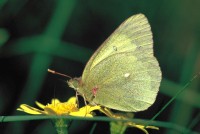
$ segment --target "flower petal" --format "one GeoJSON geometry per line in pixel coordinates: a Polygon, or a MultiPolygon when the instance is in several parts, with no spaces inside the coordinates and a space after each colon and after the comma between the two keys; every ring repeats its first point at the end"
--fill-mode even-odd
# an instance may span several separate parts
{"type": "Polygon", "coordinates": [[[55,98],[51,100],[51,104],[55,104],[62,103],[57,99],[55,98]]]}
{"type": "Polygon", "coordinates": [[[55,110],[48,107],[45,107],[44,109],[47,113],[49,115],[58,115],[58,113],[54,111],[55,110]]]}
{"type": "Polygon", "coordinates": [[[89,113],[95,110],[98,110],[102,107],[98,106],[92,106],[86,105],[88,106],[85,106],[79,109],[79,111],[87,113],[89,113]]]}
{"type": "Polygon", "coordinates": [[[97,105],[95,106],[90,107],[89,111],[92,112],[90,111],[99,110],[101,107],[97,105]]]}
{"type": "Polygon", "coordinates": [[[76,97],[72,97],[66,102],[69,103],[76,104],[76,97]]]}
{"type": "Polygon", "coordinates": [[[41,104],[42,103],[35,101],[37,102],[35,102],[37,106],[43,109],[44,109],[45,105],[41,104]]]}
{"type": "Polygon", "coordinates": [[[31,114],[45,114],[45,112],[30,106],[25,104],[20,105],[20,108],[17,109],[17,110],[25,112],[31,114]]]}
{"type": "Polygon", "coordinates": [[[100,109],[100,106],[92,106],[86,105],[88,106],[85,106],[79,109],[80,110],[76,112],[72,112],[68,115],[75,116],[89,117],[93,117],[94,116],[90,113],[94,110],[96,110],[100,109]]]}

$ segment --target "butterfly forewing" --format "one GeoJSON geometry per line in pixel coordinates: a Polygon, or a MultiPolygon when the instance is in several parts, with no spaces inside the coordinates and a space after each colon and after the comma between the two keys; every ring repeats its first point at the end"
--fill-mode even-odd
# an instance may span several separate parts
{"type": "Polygon", "coordinates": [[[135,49],[141,47],[140,49],[150,49],[146,52],[150,54],[154,53],[153,52],[152,47],[153,42],[152,39],[152,35],[151,31],[150,26],[146,18],[143,14],[138,14],[132,16],[122,23],[112,34],[96,51],[90,59],[87,64],[82,75],[82,79],[86,79],[87,74],[94,66],[107,57],[113,54],[124,52],[128,52],[129,51],[134,52],[135,49]]]}

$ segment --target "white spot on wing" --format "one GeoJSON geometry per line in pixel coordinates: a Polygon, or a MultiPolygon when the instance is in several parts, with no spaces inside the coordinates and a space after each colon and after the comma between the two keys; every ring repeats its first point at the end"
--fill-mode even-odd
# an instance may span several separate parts
{"type": "Polygon", "coordinates": [[[130,76],[130,73],[126,73],[125,72],[124,77],[126,77],[126,78],[130,76]]]}

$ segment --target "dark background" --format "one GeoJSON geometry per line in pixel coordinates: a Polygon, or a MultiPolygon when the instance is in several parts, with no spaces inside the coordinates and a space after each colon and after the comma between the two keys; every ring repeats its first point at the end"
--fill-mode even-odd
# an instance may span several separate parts
{"type": "MultiPolygon", "coordinates": [[[[67,86],[65,78],[47,73],[48,68],[67,74],[73,77],[81,76],[84,67],[89,58],[99,45],[116,29],[119,24],[132,15],[139,13],[143,13],[147,17],[152,28],[154,43],[154,52],[160,64],[163,76],[160,91],[155,104],[146,111],[136,113],[136,118],[149,119],[153,117],[167,102],[171,98],[175,95],[178,90],[184,87],[194,75],[198,74],[200,65],[200,15],[199,0],[154,0],[152,1],[146,0],[58,0],[1,0],[0,3],[0,115],[24,115],[24,113],[16,111],[16,108],[22,103],[28,104],[34,106],[34,101],[38,101],[44,104],[48,103],[54,97],[58,98],[62,101],[66,101],[71,96],[75,95],[75,92],[67,86]]],[[[185,91],[180,95],[176,99],[156,120],[173,122],[182,126],[188,127],[195,118],[198,122],[191,129],[194,131],[200,131],[199,116],[200,99],[199,88],[199,78],[193,80],[185,91]]],[[[0,123],[0,132],[8,134],[15,133],[56,133],[50,121],[26,121],[22,122],[0,123]]],[[[88,132],[92,129],[93,122],[75,121],[70,128],[70,133],[88,132]]],[[[94,133],[106,133],[109,129],[109,124],[104,122],[98,122],[94,133]]],[[[151,130],[150,133],[178,134],[179,132],[161,126],[160,131],[151,130]]],[[[135,129],[128,129],[126,133],[140,133],[135,129]]]]}

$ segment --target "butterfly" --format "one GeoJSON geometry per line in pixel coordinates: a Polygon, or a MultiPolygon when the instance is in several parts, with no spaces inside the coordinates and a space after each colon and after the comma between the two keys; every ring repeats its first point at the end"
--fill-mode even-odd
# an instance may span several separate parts
{"type": "Polygon", "coordinates": [[[150,25],[146,17],[142,14],[137,14],[130,17],[121,24],[103,43],[95,52],[86,64],[85,68],[81,77],[68,80],[68,85],[73,88],[88,101],[91,105],[100,105],[109,108],[121,111],[136,112],[145,110],[151,106],[155,101],[156,97],[158,93],[161,80],[161,71],[157,60],[154,56],[153,49],[153,39],[150,25]]]}

